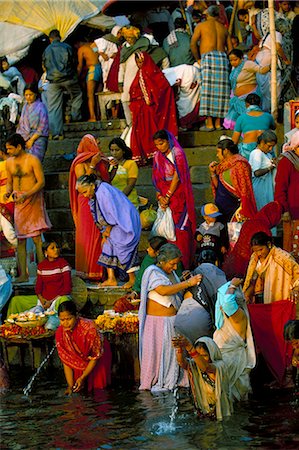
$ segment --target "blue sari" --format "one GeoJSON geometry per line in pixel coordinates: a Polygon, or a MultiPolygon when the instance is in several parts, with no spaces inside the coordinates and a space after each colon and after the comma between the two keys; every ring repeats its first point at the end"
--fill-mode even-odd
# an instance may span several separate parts
{"type": "Polygon", "coordinates": [[[112,226],[110,235],[105,241],[102,247],[102,253],[99,258],[98,263],[106,267],[116,269],[125,272],[138,265],[138,246],[141,233],[141,226],[139,214],[135,207],[122,192],[107,183],[96,181],[95,198],[89,201],[91,212],[95,222],[98,227],[103,233],[108,225],[112,226]]]}

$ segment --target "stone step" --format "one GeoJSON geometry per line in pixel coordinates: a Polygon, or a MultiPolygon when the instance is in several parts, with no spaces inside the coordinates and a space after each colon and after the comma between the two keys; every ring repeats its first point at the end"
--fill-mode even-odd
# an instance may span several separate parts
{"type": "Polygon", "coordinates": [[[86,133],[90,132],[90,133],[94,132],[98,134],[99,133],[108,132],[108,133],[112,130],[122,130],[126,127],[126,123],[124,119],[113,119],[109,120],[103,120],[95,122],[79,122],[65,123],[63,129],[65,135],[68,135],[72,133],[86,133]]]}
{"type": "Polygon", "coordinates": [[[222,135],[232,136],[232,130],[222,130],[220,131],[207,132],[195,131],[188,131],[179,133],[179,142],[181,146],[185,149],[185,147],[189,147],[208,146],[213,146],[215,147],[219,140],[222,135]]]}

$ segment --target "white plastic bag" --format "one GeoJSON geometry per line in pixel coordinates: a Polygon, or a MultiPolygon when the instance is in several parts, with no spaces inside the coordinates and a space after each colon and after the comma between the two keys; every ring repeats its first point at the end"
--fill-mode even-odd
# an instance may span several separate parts
{"type": "Polygon", "coordinates": [[[162,210],[159,206],[157,213],[157,217],[153,225],[151,233],[151,236],[160,236],[164,237],[169,241],[176,241],[175,228],[171,210],[168,206],[165,210],[162,210]]]}

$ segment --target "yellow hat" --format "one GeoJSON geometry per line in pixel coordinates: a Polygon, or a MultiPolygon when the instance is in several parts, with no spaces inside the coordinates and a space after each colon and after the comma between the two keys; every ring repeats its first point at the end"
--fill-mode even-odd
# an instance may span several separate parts
{"type": "Polygon", "coordinates": [[[218,216],[222,215],[219,211],[218,207],[214,204],[213,203],[209,203],[202,206],[201,211],[202,216],[218,217],[218,216]]]}

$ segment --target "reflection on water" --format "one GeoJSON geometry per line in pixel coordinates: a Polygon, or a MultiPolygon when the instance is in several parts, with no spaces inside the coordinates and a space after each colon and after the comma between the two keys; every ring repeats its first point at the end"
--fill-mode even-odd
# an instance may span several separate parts
{"type": "Polygon", "coordinates": [[[237,408],[233,416],[223,422],[198,419],[195,414],[186,390],[180,390],[177,398],[172,394],[152,395],[147,392],[139,392],[137,388],[121,387],[103,391],[95,397],[88,397],[77,394],[70,397],[64,397],[64,381],[50,381],[57,378],[56,373],[47,371],[42,380],[37,380],[29,397],[23,395],[22,390],[27,380],[20,380],[20,374],[17,378],[19,384],[5,396],[1,398],[1,449],[17,450],[22,449],[120,449],[140,450],[145,449],[181,450],[204,449],[243,449],[252,448],[275,449],[299,449],[298,427],[299,419],[299,410],[295,411],[290,404],[291,393],[273,392],[262,399],[255,399],[237,408]]]}

